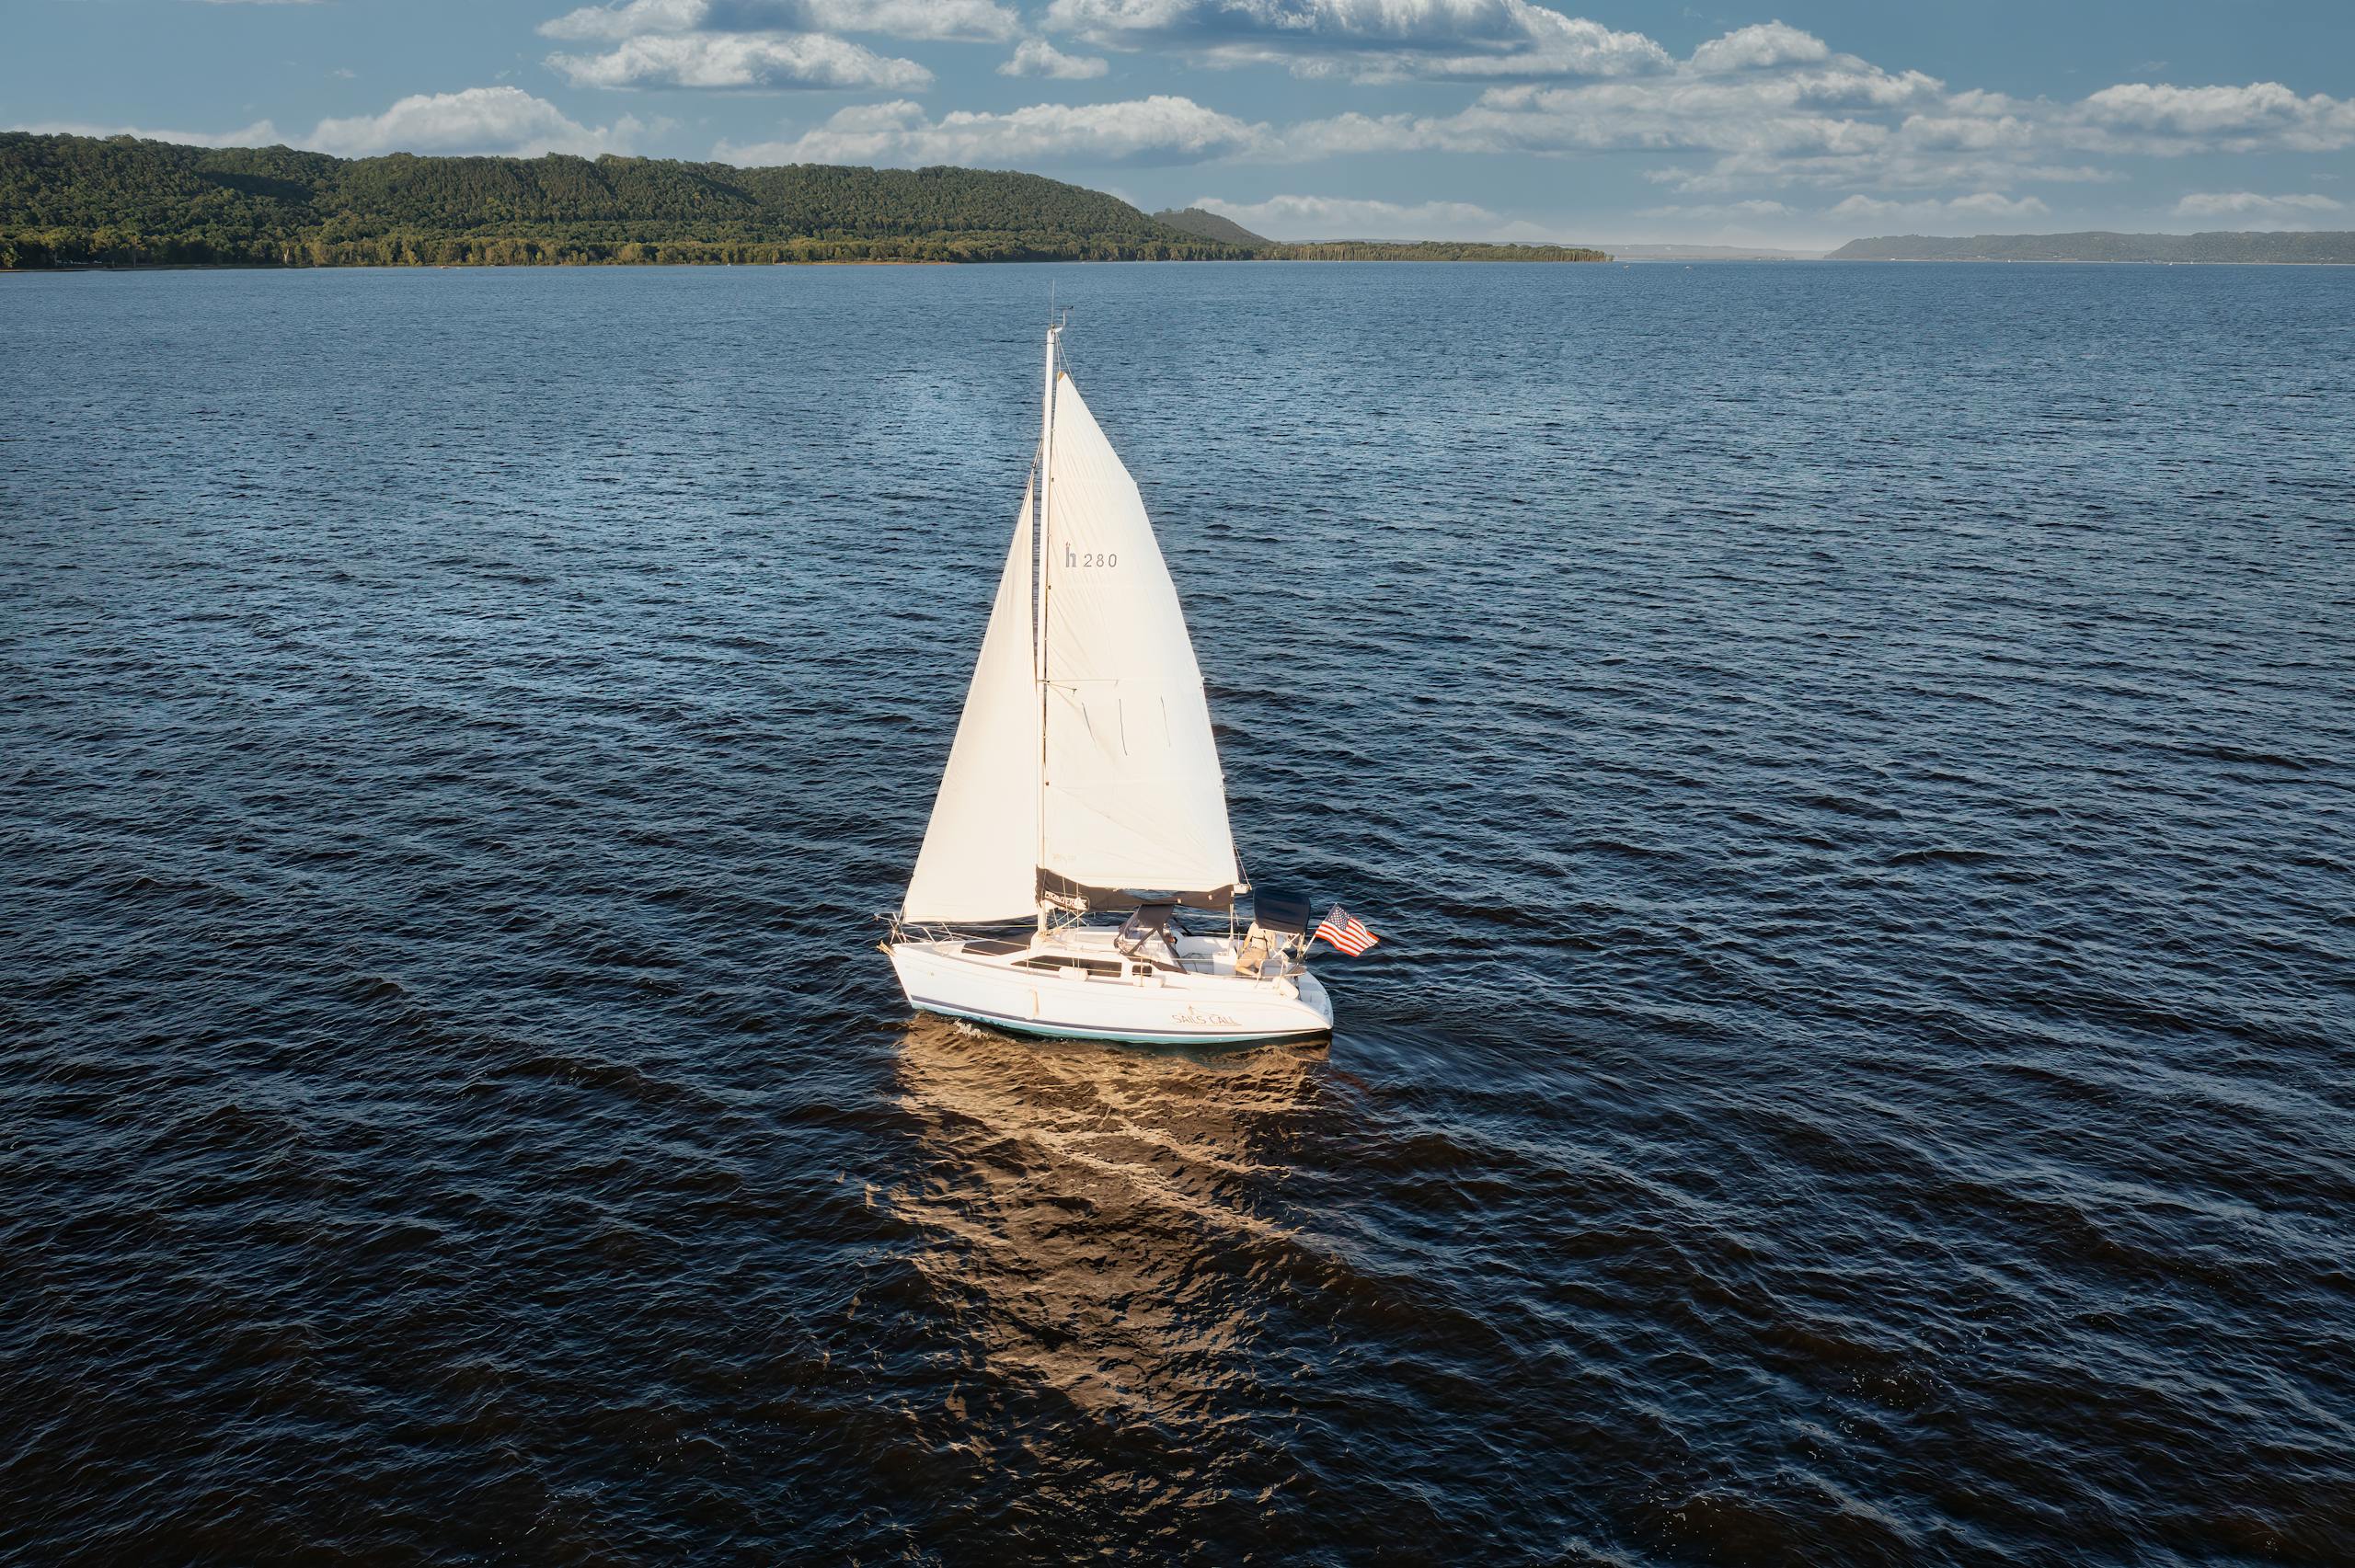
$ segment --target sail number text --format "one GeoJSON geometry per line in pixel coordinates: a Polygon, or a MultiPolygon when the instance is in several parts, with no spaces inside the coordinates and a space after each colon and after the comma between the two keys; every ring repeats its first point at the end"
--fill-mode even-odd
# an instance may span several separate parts
{"type": "Polygon", "coordinates": [[[1086,553],[1078,551],[1067,544],[1065,549],[1065,564],[1067,567],[1104,567],[1116,568],[1118,564],[1118,552],[1086,553]]]}

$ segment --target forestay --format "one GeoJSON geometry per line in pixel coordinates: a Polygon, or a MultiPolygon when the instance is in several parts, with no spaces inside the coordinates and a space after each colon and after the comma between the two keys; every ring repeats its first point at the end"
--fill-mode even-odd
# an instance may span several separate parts
{"type": "Polygon", "coordinates": [[[1135,484],[1067,376],[1054,396],[1048,525],[1044,811],[1040,883],[1058,890],[1155,889],[1191,895],[1187,902],[1224,905],[1240,878],[1228,821],[1223,784],[1200,676],[1178,597],[1135,484]]]}
{"type": "Polygon", "coordinates": [[[960,720],[902,910],[902,919],[921,922],[980,922],[1029,918],[1037,909],[1036,864],[1040,837],[1040,707],[1034,657],[1032,499],[1027,489],[960,720]]]}

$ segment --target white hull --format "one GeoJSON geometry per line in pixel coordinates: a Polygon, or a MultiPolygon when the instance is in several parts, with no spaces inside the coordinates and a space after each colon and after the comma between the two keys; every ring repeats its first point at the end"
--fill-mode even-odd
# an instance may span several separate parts
{"type": "Polygon", "coordinates": [[[1183,968],[1144,964],[1116,953],[1109,928],[1065,928],[1008,953],[986,951],[1012,944],[902,940],[887,947],[910,1003],[922,1010],[1035,1035],[1162,1044],[1238,1043],[1327,1033],[1332,1026],[1332,1005],[1316,978],[1296,964],[1279,977],[1240,976],[1233,971],[1234,944],[1223,938],[1185,937],[1178,947],[1183,968]]]}

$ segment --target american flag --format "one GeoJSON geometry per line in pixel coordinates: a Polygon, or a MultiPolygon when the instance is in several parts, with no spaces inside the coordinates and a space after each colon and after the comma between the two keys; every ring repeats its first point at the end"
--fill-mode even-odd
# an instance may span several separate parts
{"type": "Polygon", "coordinates": [[[1381,940],[1359,920],[1350,915],[1337,903],[1320,921],[1311,937],[1311,941],[1321,939],[1351,956],[1360,956],[1381,940]]]}

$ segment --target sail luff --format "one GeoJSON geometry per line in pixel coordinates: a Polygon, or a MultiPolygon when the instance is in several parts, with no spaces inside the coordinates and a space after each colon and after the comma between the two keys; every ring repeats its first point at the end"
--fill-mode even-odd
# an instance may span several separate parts
{"type": "Polygon", "coordinates": [[[1038,537],[1037,610],[1034,626],[1037,679],[1045,680],[1047,654],[1046,602],[1048,590],[1047,550],[1049,540],[1048,521],[1052,486],[1053,406],[1058,365],[1058,329],[1051,326],[1047,334],[1041,409],[1041,427],[1036,468],[1038,489],[1038,537]]]}
{"type": "Polygon", "coordinates": [[[1048,610],[1051,575],[1050,524],[1053,471],[1052,453],[1054,399],[1059,365],[1059,326],[1051,324],[1046,334],[1041,424],[1037,471],[1039,492],[1034,683],[1037,706],[1037,832],[1034,852],[1033,894],[1037,930],[1043,934],[1048,930],[1050,906],[1037,884],[1036,866],[1045,860],[1046,696],[1046,672],[1048,658],[1048,610]]]}

